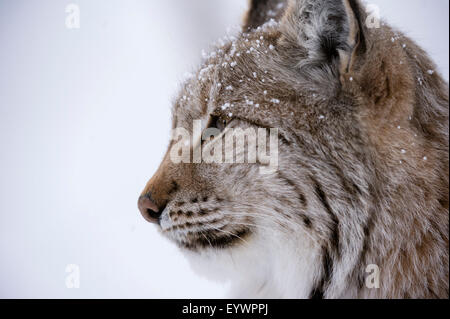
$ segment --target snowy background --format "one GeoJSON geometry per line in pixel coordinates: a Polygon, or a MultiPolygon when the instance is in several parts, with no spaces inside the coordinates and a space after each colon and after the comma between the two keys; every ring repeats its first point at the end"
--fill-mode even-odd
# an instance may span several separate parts
{"type": "MultiPolygon", "coordinates": [[[[77,0],[81,13],[81,29],[67,30],[65,7],[71,1],[49,0],[0,0],[0,298],[175,298],[222,297],[226,287],[197,277],[174,246],[159,236],[154,227],[143,220],[136,207],[138,195],[159,164],[168,142],[170,119],[170,105],[178,81],[200,61],[200,52],[211,42],[225,34],[227,27],[239,24],[246,5],[246,0],[77,0]],[[69,263],[78,265],[80,272],[80,289],[66,288],[66,267],[69,263]]],[[[448,81],[449,71],[449,0],[372,0],[380,7],[382,16],[418,41],[431,55],[448,81]]]]}

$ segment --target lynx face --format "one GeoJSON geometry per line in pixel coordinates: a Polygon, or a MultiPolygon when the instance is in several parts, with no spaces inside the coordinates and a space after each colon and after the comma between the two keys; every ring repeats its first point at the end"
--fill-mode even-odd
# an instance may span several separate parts
{"type": "Polygon", "coordinates": [[[425,295],[431,291],[437,295],[445,294],[445,277],[448,291],[448,218],[448,126],[447,91],[443,82],[426,56],[413,42],[386,26],[376,29],[366,28],[364,9],[358,1],[266,1],[251,1],[251,8],[242,32],[224,41],[207,54],[200,69],[185,82],[173,108],[173,129],[189,133],[189,141],[174,137],[159,169],[146,186],[139,200],[139,208],[146,219],[157,224],[161,232],[182,248],[201,256],[231,256],[236,271],[245,273],[259,288],[248,288],[245,296],[298,297],[349,297],[425,295]],[[388,258],[399,258],[402,270],[414,278],[416,269],[428,269],[440,259],[438,268],[425,287],[418,284],[416,291],[405,292],[408,282],[396,277],[401,271],[388,258]],[[238,129],[248,133],[241,143],[232,139],[232,158],[236,159],[241,155],[247,160],[240,162],[194,160],[196,152],[204,155],[215,145],[214,155],[223,160],[229,150],[225,143],[226,133],[238,129]],[[370,291],[364,288],[364,271],[368,264],[390,267],[384,290],[370,291]],[[248,160],[253,145],[276,157],[276,168],[263,174],[261,169],[268,165],[257,156],[255,161],[248,160]],[[276,129],[276,148],[266,140],[251,143],[251,132],[266,130],[268,137],[271,127],[276,129]],[[427,260],[417,259],[418,247],[407,246],[412,237],[429,248],[427,260]],[[180,150],[189,153],[182,162],[173,159],[180,150]],[[233,256],[248,260],[236,266],[233,256]],[[404,249],[410,249],[411,259],[402,257],[404,249]],[[417,98],[417,92],[428,99],[429,105],[424,105],[424,98],[417,98]],[[430,116],[436,124],[430,126],[430,116]]]}
{"type": "MultiPolygon", "coordinates": [[[[232,155],[235,161],[239,155],[244,155],[244,163],[188,163],[174,164],[170,154],[178,140],[173,140],[164,163],[164,175],[158,177],[158,181],[169,184],[168,198],[159,220],[162,232],[181,246],[193,250],[216,248],[222,249],[238,245],[245,245],[258,229],[286,224],[285,218],[291,219],[291,207],[304,206],[304,198],[298,196],[292,183],[279,172],[268,174],[261,174],[261,162],[251,163],[248,159],[249,147],[247,135],[242,145],[234,141],[232,155]],[[279,194],[276,189],[284,189],[279,194]]],[[[196,146],[203,154],[210,143],[225,142],[224,132],[240,129],[245,132],[255,132],[262,128],[279,127],[279,106],[270,100],[275,98],[273,87],[276,83],[277,70],[263,67],[260,63],[275,56],[274,41],[267,32],[255,32],[238,35],[239,37],[215,49],[206,59],[200,70],[185,83],[173,110],[173,129],[184,128],[190,133],[190,151],[194,152],[196,146]],[[214,128],[220,134],[211,140],[203,141],[201,136],[197,136],[193,131],[194,120],[201,121],[203,135],[207,129],[214,128]]],[[[281,152],[292,152],[286,138],[281,133],[275,137],[280,138],[281,152]]],[[[152,201],[155,197],[156,189],[151,191],[152,201]]],[[[297,212],[297,218],[305,217],[297,212]]],[[[223,146],[223,154],[227,151],[223,146]]],[[[193,162],[193,154],[189,160],[193,162]]]]}
{"type": "MultiPolygon", "coordinates": [[[[235,158],[244,153],[245,163],[195,164],[173,164],[169,154],[164,161],[164,174],[158,178],[158,182],[150,182],[151,187],[161,187],[161,183],[168,183],[167,200],[161,203],[164,207],[158,221],[164,234],[183,247],[194,250],[209,248],[224,248],[247,244],[254,232],[277,228],[294,231],[303,228],[307,231],[311,228],[312,222],[307,212],[306,190],[299,189],[284,168],[296,163],[295,154],[299,145],[289,128],[297,124],[319,128],[325,121],[320,110],[311,110],[314,95],[316,104],[327,104],[320,92],[306,90],[296,91],[296,83],[290,83],[278,64],[281,58],[276,48],[279,37],[278,24],[272,21],[257,30],[240,34],[229,42],[211,52],[198,72],[186,82],[173,110],[173,129],[183,127],[193,139],[192,144],[203,145],[203,153],[207,143],[224,142],[224,131],[239,129],[243,131],[274,128],[278,128],[277,143],[278,153],[274,155],[283,160],[272,174],[261,174],[261,162],[248,163],[248,136],[243,145],[234,145],[235,158]],[[202,132],[209,128],[216,128],[221,134],[211,141],[200,141],[201,137],[193,133],[193,120],[202,120],[202,132]],[[303,115],[295,120],[295,114],[303,115]],[[286,113],[286,118],[279,117],[286,113]]],[[[155,203],[158,190],[149,190],[155,203]]],[[[173,148],[177,140],[173,140],[169,149],[173,148]]]]}

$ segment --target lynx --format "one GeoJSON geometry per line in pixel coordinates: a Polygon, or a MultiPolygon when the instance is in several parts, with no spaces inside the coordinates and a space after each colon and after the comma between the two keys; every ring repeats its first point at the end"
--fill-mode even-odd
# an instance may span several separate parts
{"type": "MultiPolygon", "coordinates": [[[[226,131],[233,129],[277,129],[277,168],[269,173],[261,173],[262,162],[226,163],[185,162],[177,163],[171,160],[170,151],[180,141],[173,137],[162,163],[141,194],[137,205],[145,219],[156,224],[160,232],[180,247],[196,271],[209,278],[232,282],[231,296],[238,298],[449,298],[449,203],[448,86],[424,51],[411,40],[382,21],[378,28],[365,22],[370,18],[363,4],[357,0],[252,0],[240,33],[221,39],[205,57],[201,67],[185,81],[173,107],[173,128],[182,128],[192,135],[186,143],[192,154],[204,147],[222,140],[226,131]],[[218,133],[206,139],[193,132],[193,123],[200,120],[202,130],[215,128],[218,133]]],[[[234,153],[246,153],[247,143],[236,143],[234,153]]]]}

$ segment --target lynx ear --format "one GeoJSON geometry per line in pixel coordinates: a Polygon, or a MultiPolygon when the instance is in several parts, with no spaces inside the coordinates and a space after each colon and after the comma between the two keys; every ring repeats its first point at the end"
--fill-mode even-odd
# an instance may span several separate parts
{"type": "Polygon", "coordinates": [[[265,23],[271,19],[277,20],[282,17],[284,12],[287,5],[288,0],[248,0],[249,4],[249,9],[245,17],[244,22],[244,31],[257,28],[265,23]]]}
{"type": "Polygon", "coordinates": [[[317,67],[324,69],[330,69],[342,75],[350,71],[358,55],[362,54],[365,50],[364,26],[361,22],[365,13],[361,10],[361,6],[358,0],[292,0],[290,5],[283,19],[282,26],[284,34],[289,42],[295,42],[302,50],[304,56],[298,63],[300,66],[317,67]]]}

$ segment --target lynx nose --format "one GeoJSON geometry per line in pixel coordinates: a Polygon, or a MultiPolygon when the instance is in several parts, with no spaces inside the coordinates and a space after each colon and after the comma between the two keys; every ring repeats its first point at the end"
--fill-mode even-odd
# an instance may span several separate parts
{"type": "Polygon", "coordinates": [[[138,207],[141,213],[145,220],[152,223],[158,224],[162,211],[158,207],[152,200],[150,194],[147,194],[140,196],[138,202],[138,207]]]}

